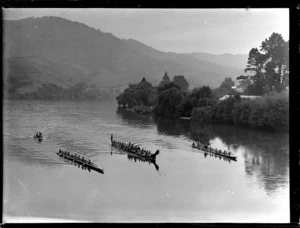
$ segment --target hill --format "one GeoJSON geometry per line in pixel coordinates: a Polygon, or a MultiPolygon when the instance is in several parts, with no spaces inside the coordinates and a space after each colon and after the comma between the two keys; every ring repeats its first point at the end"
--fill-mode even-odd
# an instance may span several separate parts
{"type": "Polygon", "coordinates": [[[84,24],[57,17],[43,17],[41,18],[28,18],[14,21],[10,20],[4,20],[4,40],[4,86],[15,93],[23,94],[36,91],[46,85],[54,85],[58,88],[67,89],[83,84],[87,87],[96,87],[100,89],[107,89],[124,87],[129,83],[135,83],[143,77],[155,85],[159,83],[166,70],[171,77],[182,73],[192,86],[209,85],[213,87],[218,87],[225,77],[237,77],[240,73],[239,69],[225,67],[217,64],[202,60],[191,55],[161,52],[134,40],[122,40],[109,33],[105,33],[98,29],[91,28],[84,24]]]}
{"type": "Polygon", "coordinates": [[[248,58],[248,54],[235,54],[237,55],[227,53],[223,54],[213,54],[205,53],[195,52],[193,53],[189,53],[188,55],[192,56],[200,60],[203,60],[218,64],[222,66],[235,68],[238,69],[242,69],[242,70],[246,67],[248,58]]]}

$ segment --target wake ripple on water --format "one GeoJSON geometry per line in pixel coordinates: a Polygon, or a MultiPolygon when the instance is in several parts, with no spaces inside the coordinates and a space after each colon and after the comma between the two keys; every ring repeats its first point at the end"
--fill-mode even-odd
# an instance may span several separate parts
{"type": "Polygon", "coordinates": [[[8,145],[5,150],[10,152],[6,152],[4,156],[4,160],[9,159],[13,159],[28,165],[33,166],[31,165],[38,166],[54,166],[63,164],[63,163],[59,161],[55,155],[55,153],[49,153],[49,151],[41,150],[34,146],[32,147],[25,147],[21,145],[15,145],[8,145]]]}

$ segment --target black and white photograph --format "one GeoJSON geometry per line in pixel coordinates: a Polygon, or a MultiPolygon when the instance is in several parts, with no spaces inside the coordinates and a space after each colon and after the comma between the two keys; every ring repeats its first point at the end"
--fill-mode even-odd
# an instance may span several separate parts
{"type": "Polygon", "coordinates": [[[288,8],[171,8],[2,8],[3,18],[3,100],[3,223],[247,223],[290,223],[290,215],[289,72],[290,12],[288,8]]]}

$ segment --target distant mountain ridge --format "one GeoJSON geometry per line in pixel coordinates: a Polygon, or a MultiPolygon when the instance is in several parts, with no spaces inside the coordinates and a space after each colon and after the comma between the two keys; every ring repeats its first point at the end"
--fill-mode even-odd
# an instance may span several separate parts
{"type": "Polygon", "coordinates": [[[52,17],[28,18],[14,21],[10,20],[4,20],[4,85],[9,87],[13,83],[20,85],[17,90],[25,93],[34,91],[44,84],[50,83],[62,88],[69,88],[79,83],[83,83],[103,88],[124,86],[130,83],[137,83],[143,77],[155,85],[159,83],[165,71],[171,76],[182,74],[193,86],[208,85],[215,87],[219,86],[226,76],[234,78],[240,75],[241,69],[223,66],[199,58],[199,54],[182,54],[161,52],[133,39],[126,40],[120,39],[109,33],[105,33],[98,29],[91,28],[84,24],[67,20],[62,18],[52,17]]]}
{"type": "Polygon", "coordinates": [[[195,52],[191,53],[187,53],[187,55],[190,55],[200,60],[203,60],[218,64],[223,66],[236,68],[241,69],[247,68],[246,67],[246,66],[248,58],[248,54],[231,54],[227,53],[221,54],[212,54],[206,53],[195,52]]]}

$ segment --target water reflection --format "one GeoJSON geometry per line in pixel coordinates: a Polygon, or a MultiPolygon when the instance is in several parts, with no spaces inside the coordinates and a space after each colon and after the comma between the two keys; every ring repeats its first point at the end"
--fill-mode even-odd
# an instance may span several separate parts
{"type": "MultiPolygon", "coordinates": [[[[191,121],[187,121],[155,120],[158,132],[164,134],[181,136],[179,135],[184,135],[194,141],[210,145],[214,144],[217,149],[219,145],[229,151],[234,151],[244,158],[245,168],[245,172],[249,178],[255,178],[268,194],[274,193],[275,190],[285,185],[288,180],[289,166],[289,157],[288,134],[282,133],[267,132],[248,129],[246,128],[223,124],[213,124],[209,125],[191,121]]],[[[210,157],[214,155],[205,155],[210,157]]]]}
{"type": "Polygon", "coordinates": [[[127,124],[135,127],[139,127],[140,128],[142,126],[146,128],[153,125],[153,119],[151,115],[144,115],[138,114],[132,111],[123,109],[118,107],[116,112],[119,117],[127,124]]]}
{"type": "Polygon", "coordinates": [[[161,118],[154,118],[154,122],[156,123],[158,132],[161,134],[163,134],[175,136],[185,135],[188,136],[190,135],[190,121],[184,120],[176,120],[161,118]]]}
{"type": "Polygon", "coordinates": [[[156,170],[158,171],[159,170],[159,166],[156,163],[156,161],[150,160],[143,157],[139,157],[135,155],[131,154],[127,154],[127,156],[128,160],[136,162],[139,161],[137,162],[142,162],[150,164],[153,164],[154,165],[156,170]]]}
{"type": "MultiPolygon", "coordinates": [[[[212,133],[213,137],[217,137],[221,139],[223,144],[229,149],[231,148],[236,151],[241,151],[245,164],[245,172],[249,178],[255,178],[268,194],[275,192],[277,188],[284,186],[286,183],[289,170],[289,157],[288,134],[275,133],[271,132],[257,131],[239,127],[226,125],[211,125],[209,128],[212,133]]],[[[200,125],[194,124],[193,128],[200,128],[200,125]]]]}
{"type": "MultiPolygon", "coordinates": [[[[227,158],[219,155],[208,153],[204,152],[204,157],[206,158],[207,157],[211,157],[216,158],[223,161],[230,163],[231,163],[232,160],[227,158]]],[[[233,160],[233,161],[237,161],[235,160],[233,160]]]]}
{"type": "MultiPolygon", "coordinates": [[[[217,194],[226,198],[222,190],[211,193],[211,189],[223,181],[227,183],[231,181],[230,176],[218,179],[210,180],[211,173],[215,171],[217,173],[225,167],[234,174],[238,173],[240,180],[246,179],[248,183],[254,182],[254,188],[258,187],[273,195],[280,188],[288,185],[289,162],[288,157],[289,150],[288,143],[288,134],[277,134],[251,130],[227,125],[207,125],[185,120],[178,121],[162,119],[154,119],[150,116],[144,116],[122,110],[115,111],[115,107],[109,105],[76,103],[54,103],[35,106],[44,109],[41,113],[20,105],[11,106],[4,116],[5,152],[4,158],[10,158],[29,165],[46,167],[52,165],[58,165],[68,167],[66,162],[57,158],[56,152],[59,148],[80,153],[85,156],[96,159],[100,159],[110,172],[101,179],[108,186],[106,190],[107,194],[105,198],[110,199],[112,191],[122,189],[123,184],[132,187],[149,190],[149,202],[160,202],[165,201],[170,208],[174,208],[173,202],[178,202],[188,191],[190,196],[190,203],[198,199],[197,206],[207,199],[207,209],[217,194]],[[110,152],[110,132],[115,132],[125,140],[144,146],[152,150],[157,148],[162,150],[160,161],[161,168],[155,163],[151,163],[122,152],[130,162],[118,161],[120,156],[109,157],[119,152],[110,152]],[[203,153],[203,157],[199,154],[193,153],[191,146],[192,141],[210,145],[215,148],[233,151],[238,157],[238,161],[229,165],[224,162],[218,162],[221,158],[203,153]],[[40,143],[33,140],[31,133],[35,131],[40,128],[47,138],[40,143]],[[156,194],[152,194],[153,189],[145,186],[151,183],[148,179],[142,182],[139,177],[144,174],[159,186],[165,186],[157,189],[156,194]],[[160,172],[162,168],[168,171],[168,175],[166,179],[156,177],[154,169],[160,172]],[[127,173],[137,177],[132,179],[131,185],[125,182],[127,173]],[[179,183],[178,178],[184,177],[186,185],[179,183]],[[141,168],[138,164],[132,165],[132,169],[125,169],[133,163],[138,163],[146,169],[141,168]],[[112,183],[111,179],[114,175],[121,178],[112,183]],[[174,192],[174,199],[164,194],[174,192]],[[204,192],[198,196],[201,186],[204,192]],[[148,173],[147,166],[154,171],[148,173]],[[198,186],[194,180],[200,180],[198,186]],[[119,187],[111,187],[119,184],[119,187]]],[[[237,199],[246,199],[248,193],[240,194],[237,199]]],[[[119,196],[116,208],[123,199],[117,192],[114,196],[119,196]]],[[[157,204],[153,203],[153,208],[157,209],[157,204]]],[[[141,203],[141,208],[145,208],[145,204],[141,203]]],[[[88,178],[93,178],[93,175],[88,175],[88,178]]],[[[103,208],[102,201],[99,208],[103,208]]],[[[106,206],[112,205],[109,201],[106,206]]],[[[132,206],[132,201],[127,203],[132,206]]]]}
{"type": "Polygon", "coordinates": [[[77,162],[71,160],[64,157],[62,157],[58,155],[59,159],[65,162],[66,164],[73,165],[78,168],[84,170],[85,170],[89,172],[91,172],[91,170],[92,170],[99,173],[104,174],[104,172],[99,169],[92,169],[89,167],[81,164],[77,162]]]}
{"type": "Polygon", "coordinates": [[[199,142],[206,145],[210,145],[210,140],[215,138],[217,135],[214,131],[212,127],[212,125],[207,125],[195,122],[190,122],[191,139],[194,141],[199,142]]]}
{"type": "Polygon", "coordinates": [[[34,138],[35,141],[39,143],[41,143],[43,140],[43,138],[34,138]]]}
{"type": "Polygon", "coordinates": [[[147,159],[146,157],[141,157],[132,153],[121,151],[113,151],[113,147],[111,147],[111,155],[116,154],[118,154],[127,155],[127,159],[132,162],[137,162],[148,163],[149,165],[153,164],[156,170],[159,171],[159,167],[156,163],[156,160],[147,159]]]}

